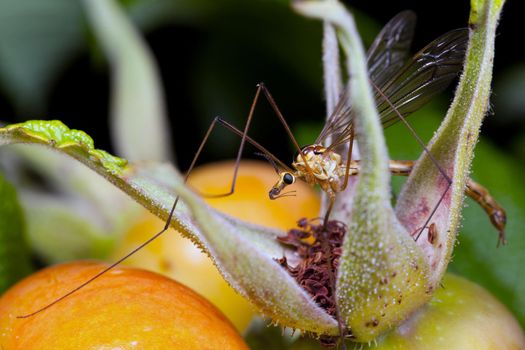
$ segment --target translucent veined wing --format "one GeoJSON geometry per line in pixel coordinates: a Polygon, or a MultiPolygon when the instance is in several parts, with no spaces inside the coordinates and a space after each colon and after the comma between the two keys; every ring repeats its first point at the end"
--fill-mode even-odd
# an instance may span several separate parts
{"type": "Polygon", "coordinates": [[[411,11],[403,11],[389,21],[377,36],[367,52],[367,61],[369,72],[369,77],[376,85],[381,86],[393,76],[408,60],[412,41],[414,35],[416,19],[415,13],[411,11]]]}
{"type": "MultiPolygon", "coordinates": [[[[378,84],[372,79],[372,83],[389,99],[390,103],[385,100],[376,90],[375,94],[382,125],[386,128],[400,120],[396,110],[403,116],[407,116],[420,108],[425,104],[435,95],[443,91],[458,74],[462,67],[468,40],[468,29],[457,29],[447,33],[432,42],[416,54],[392,76],[385,80],[385,84],[378,84]],[[391,107],[390,102],[395,108],[391,107]]],[[[352,134],[352,112],[351,107],[341,102],[343,106],[333,112],[342,113],[329,119],[335,126],[325,125],[321,134],[326,134],[325,129],[329,131],[328,135],[334,135],[330,149],[334,148],[347,142],[352,134]]],[[[347,101],[346,92],[342,97],[347,101]]],[[[319,142],[325,140],[319,137],[319,142]]]]}
{"type": "Polygon", "coordinates": [[[391,102],[402,116],[407,116],[420,108],[425,104],[435,95],[443,91],[458,74],[462,68],[468,40],[468,29],[457,29],[447,33],[432,42],[416,54],[400,69],[398,73],[384,84],[376,85],[389,100],[389,104],[376,90],[376,98],[381,121],[385,128],[400,120],[397,114],[390,104],[391,102]]]}
{"type": "Polygon", "coordinates": [[[338,102],[329,118],[328,117],[321,132],[315,142],[317,144],[321,144],[330,136],[332,136],[332,145],[334,145],[334,141],[339,139],[345,135],[350,135],[352,127],[351,116],[352,110],[348,103],[348,90],[345,88],[339,98],[339,102],[338,102]]]}
{"type": "MultiPolygon", "coordinates": [[[[416,16],[412,11],[403,11],[390,20],[384,27],[375,39],[367,53],[367,61],[369,69],[369,76],[374,83],[380,85],[391,79],[394,74],[404,65],[407,60],[415,28],[416,16]]],[[[324,128],[318,137],[315,143],[322,143],[328,136],[332,135],[334,140],[339,140],[342,136],[351,134],[351,109],[347,104],[347,92],[344,90],[331,116],[328,118],[324,128]]]]}

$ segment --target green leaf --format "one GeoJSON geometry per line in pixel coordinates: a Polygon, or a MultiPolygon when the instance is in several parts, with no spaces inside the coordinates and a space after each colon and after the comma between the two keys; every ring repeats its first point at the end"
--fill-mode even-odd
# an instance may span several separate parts
{"type": "Polygon", "coordinates": [[[19,204],[16,192],[14,187],[6,181],[4,177],[0,173],[0,294],[4,292],[7,288],[20,279],[30,273],[32,269],[29,251],[25,238],[23,216],[22,210],[19,204]]]}
{"type": "MultiPolygon", "coordinates": [[[[3,167],[19,190],[21,203],[27,214],[27,238],[31,247],[42,260],[48,263],[55,263],[73,259],[106,257],[116,241],[133,221],[136,216],[138,207],[117,189],[109,184],[84,166],[55,152],[50,152],[40,148],[17,145],[2,151],[3,167]],[[52,183],[50,187],[42,186],[31,176],[27,176],[28,169],[42,181],[52,183]],[[114,213],[115,207],[119,209],[119,216],[114,213]]],[[[11,126],[10,133],[20,136],[20,141],[25,142],[50,143],[53,147],[64,150],[77,157],[86,157],[103,167],[114,173],[121,171],[125,161],[93,148],[93,142],[89,136],[76,130],[70,130],[59,122],[45,122],[39,121],[11,126]]],[[[3,138],[0,143],[9,141],[3,138]]]]}
{"type": "Polygon", "coordinates": [[[77,198],[69,198],[65,196],[52,196],[22,191],[21,200],[28,217],[27,222],[27,231],[28,241],[35,252],[42,260],[48,263],[57,263],[79,259],[101,259],[107,256],[111,252],[119,232],[115,227],[110,225],[111,220],[104,221],[102,215],[87,201],[83,203],[77,198]]]}
{"type": "Polygon", "coordinates": [[[110,63],[112,80],[111,113],[111,126],[113,137],[117,151],[131,161],[148,160],[169,161],[172,157],[172,148],[168,136],[168,122],[166,116],[164,98],[160,81],[159,73],[150,50],[122,9],[112,0],[83,0],[89,20],[106,56],[110,63]]]}
{"type": "Polygon", "coordinates": [[[130,200],[119,190],[81,164],[56,152],[50,152],[44,148],[25,145],[15,145],[1,150],[0,165],[12,183],[17,187],[21,204],[26,214],[27,238],[32,249],[44,263],[55,263],[73,259],[102,258],[106,257],[121,236],[135,221],[141,211],[138,205],[130,200]]]}

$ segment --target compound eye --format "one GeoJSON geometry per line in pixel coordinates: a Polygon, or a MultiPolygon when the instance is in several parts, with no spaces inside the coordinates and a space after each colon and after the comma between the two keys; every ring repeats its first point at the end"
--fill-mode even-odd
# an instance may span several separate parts
{"type": "Polygon", "coordinates": [[[285,173],[283,177],[283,181],[286,185],[290,185],[294,183],[295,179],[293,175],[290,173],[285,173]]]}

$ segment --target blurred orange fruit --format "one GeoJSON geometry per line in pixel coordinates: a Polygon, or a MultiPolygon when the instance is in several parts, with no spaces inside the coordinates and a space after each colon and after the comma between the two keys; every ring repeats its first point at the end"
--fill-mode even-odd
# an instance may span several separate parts
{"type": "Polygon", "coordinates": [[[2,350],[22,349],[26,350],[99,349],[153,349],[247,349],[246,345],[229,321],[209,302],[185,286],[155,273],[132,268],[116,268],[103,277],[41,313],[26,319],[17,319],[16,316],[34,311],[73,289],[105,267],[99,263],[77,262],[53,266],[40,271],[15,285],[0,298],[0,345],[2,350]]]}
{"type": "MultiPolygon", "coordinates": [[[[268,193],[271,188],[277,181],[278,177],[272,166],[265,162],[257,161],[243,161],[240,166],[234,194],[227,197],[206,199],[207,203],[220,211],[249,222],[284,230],[288,230],[295,227],[298,220],[303,217],[312,218],[319,215],[320,200],[318,195],[312,187],[301,181],[287,187],[285,191],[296,191],[294,197],[285,197],[270,201],[268,193]]],[[[190,186],[205,194],[215,194],[229,192],[234,166],[234,160],[204,165],[194,169],[189,179],[190,186]]]]}
{"type": "MultiPolygon", "coordinates": [[[[164,274],[190,287],[211,301],[229,318],[239,331],[244,331],[255,312],[248,301],[234,291],[224,280],[207,255],[203,253],[188,240],[171,230],[124,263],[127,265],[141,267],[164,274]]],[[[211,206],[218,210],[246,221],[284,230],[295,227],[297,220],[303,217],[311,218],[318,216],[320,202],[317,193],[309,186],[301,182],[289,186],[290,190],[296,190],[296,196],[270,200],[267,193],[278,179],[275,170],[267,162],[253,161],[242,161],[239,171],[234,194],[227,197],[205,199],[211,206]]],[[[234,168],[234,161],[224,161],[194,168],[188,183],[200,193],[211,194],[225,193],[229,191],[234,168]]],[[[124,255],[162,228],[165,223],[145,211],[144,216],[131,228],[118,248],[113,255],[114,260],[124,255]]]]}

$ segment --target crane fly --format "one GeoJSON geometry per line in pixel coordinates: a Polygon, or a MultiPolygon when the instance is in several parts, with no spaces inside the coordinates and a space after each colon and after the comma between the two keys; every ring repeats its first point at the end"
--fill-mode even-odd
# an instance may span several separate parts
{"type": "MultiPolygon", "coordinates": [[[[292,194],[282,191],[299,179],[311,185],[318,185],[330,198],[330,205],[324,219],[326,219],[337,194],[346,188],[349,176],[358,175],[360,170],[359,161],[351,159],[354,130],[352,108],[348,104],[347,90],[343,93],[332,114],[327,118],[327,122],[314,143],[303,147],[299,146],[272,96],[264,84],[259,84],[244,132],[218,117],[215,121],[237,134],[260,150],[262,155],[273,165],[279,177],[277,182],[269,191],[269,199],[275,199],[292,194]],[[297,151],[291,166],[286,165],[258,143],[246,135],[253,112],[253,106],[257,101],[261,90],[284,126],[297,151]],[[339,149],[347,147],[345,161],[339,149]],[[330,145],[325,146],[327,139],[331,139],[330,145]]],[[[382,126],[386,128],[401,120],[406,123],[404,117],[419,109],[435,95],[443,91],[459,73],[462,67],[468,38],[468,29],[459,29],[448,32],[429,44],[409,60],[408,53],[414,32],[415,16],[411,11],[403,11],[388,23],[374,41],[368,52],[369,77],[375,89],[375,96],[382,126]]],[[[505,243],[504,231],[506,223],[505,211],[490,195],[484,187],[469,178],[465,193],[481,205],[499,232],[499,243],[505,243]]],[[[409,176],[414,164],[410,161],[397,161],[391,160],[388,165],[393,175],[409,176]]],[[[450,181],[435,159],[428,153],[445,178],[450,181]]],[[[424,150],[428,152],[413,130],[410,129],[419,140],[424,150]]]]}
{"type": "MultiPolygon", "coordinates": [[[[330,204],[324,218],[326,223],[337,194],[346,188],[350,176],[359,175],[359,160],[351,160],[354,131],[352,107],[348,104],[347,91],[343,92],[340,99],[316,140],[310,145],[300,147],[268,89],[261,83],[257,87],[244,128],[240,130],[220,117],[216,117],[209,126],[183,181],[187,180],[208,139],[217,124],[242,137],[237,154],[230,190],[220,194],[200,194],[207,197],[223,197],[233,194],[242,153],[246,142],[255,147],[272,164],[278,175],[277,183],[268,191],[271,200],[294,194],[282,191],[299,179],[311,185],[318,185],[330,197],[330,204]],[[287,165],[248,135],[255,107],[262,92],[284,127],[297,152],[291,166],[287,165]]],[[[458,74],[462,67],[468,36],[467,28],[450,31],[432,42],[412,57],[408,55],[415,28],[415,15],[410,11],[404,11],[393,18],[377,36],[367,54],[370,81],[375,88],[375,97],[382,125],[388,127],[421,107],[435,95],[443,91],[458,74]]],[[[505,224],[505,212],[482,186],[469,179],[466,193],[480,204],[490,217],[502,237],[505,224]]],[[[46,310],[97,279],[167,231],[179,200],[177,195],[163,229],[123,257],[69,292],[36,311],[18,318],[27,318],[46,310]]],[[[394,175],[409,175],[414,163],[407,161],[390,161],[389,168],[394,175]]],[[[436,227],[431,224],[429,230],[436,227]]]]}

